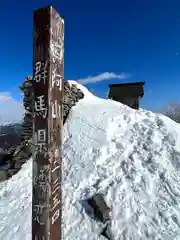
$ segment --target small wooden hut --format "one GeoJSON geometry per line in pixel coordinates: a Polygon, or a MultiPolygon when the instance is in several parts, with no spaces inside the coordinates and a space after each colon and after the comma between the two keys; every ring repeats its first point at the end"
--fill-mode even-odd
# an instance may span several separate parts
{"type": "Polygon", "coordinates": [[[144,86],[145,82],[133,82],[135,83],[130,83],[114,84],[110,84],[109,87],[110,88],[108,97],[113,100],[118,101],[134,109],[139,109],[139,106],[140,100],[144,95],[144,86]]]}

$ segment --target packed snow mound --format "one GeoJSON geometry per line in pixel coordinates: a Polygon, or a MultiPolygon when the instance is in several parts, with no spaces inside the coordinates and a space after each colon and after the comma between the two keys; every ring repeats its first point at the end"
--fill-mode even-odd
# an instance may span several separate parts
{"type": "Polygon", "coordinates": [[[69,84],[72,85],[73,84],[77,86],[77,88],[78,88],[83,92],[87,99],[89,96],[91,99],[94,95],[90,92],[89,92],[87,88],[80,84],[76,81],[72,80],[68,80],[69,84]]]}
{"type": "Polygon", "coordinates": [[[31,236],[31,219],[32,213],[31,215],[32,203],[32,158],[26,163],[25,163],[20,171],[10,179],[4,182],[0,182],[0,240],[24,240],[22,239],[28,240],[32,239],[31,236]]]}
{"type": "MultiPolygon", "coordinates": [[[[71,111],[64,128],[63,165],[63,215],[64,239],[71,240],[95,240],[106,239],[100,236],[100,224],[90,217],[81,202],[95,193],[102,193],[105,197],[106,203],[111,209],[111,217],[112,221],[111,228],[115,240],[165,239],[172,240],[180,240],[180,125],[165,117],[144,110],[136,111],[120,103],[95,97],[83,87],[85,96],[71,111]]],[[[0,184],[0,239],[7,240],[31,240],[31,204],[32,190],[31,185],[32,171],[30,159],[19,173],[6,182],[0,184]]]]}

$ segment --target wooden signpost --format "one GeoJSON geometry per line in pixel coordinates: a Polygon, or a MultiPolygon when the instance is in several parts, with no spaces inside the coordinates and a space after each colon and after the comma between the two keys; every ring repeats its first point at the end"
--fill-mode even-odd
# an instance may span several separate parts
{"type": "Polygon", "coordinates": [[[63,98],[64,61],[64,21],[52,6],[50,6],[36,10],[34,14],[33,69],[34,105],[34,115],[33,132],[35,149],[33,155],[33,186],[32,209],[32,240],[61,240],[61,200],[62,196],[61,189],[61,163],[62,159],[61,148],[62,138],[63,116],[63,110],[62,106],[63,98]]]}

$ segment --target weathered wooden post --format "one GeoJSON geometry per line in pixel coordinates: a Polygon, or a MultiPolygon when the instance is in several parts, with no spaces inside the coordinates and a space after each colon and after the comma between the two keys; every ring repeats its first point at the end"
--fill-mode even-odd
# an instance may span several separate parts
{"type": "Polygon", "coordinates": [[[33,133],[35,150],[33,156],[33,187],[32,210],[32,240],[61,240],[61,164],[62,156],[61,152],[63,113],[62,114],[64,68],[64,21],[52,6],[49,6],[44,8],[36,10],[34,13],[34,22],[33,71],[34,103],[34,120],[33,133]]]}

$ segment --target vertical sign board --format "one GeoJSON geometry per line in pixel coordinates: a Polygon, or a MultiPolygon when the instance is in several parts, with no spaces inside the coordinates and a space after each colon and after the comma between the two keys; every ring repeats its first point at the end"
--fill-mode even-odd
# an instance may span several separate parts
{"type": "Polygon", "coordinates": [[[51,169],[51,194],[50,203],[51,207],[50,216],[50,225],[51,239],[55,240],[59,240],[61,237],[61,217],[62,213],[61,202],[62,195],[61,188],[61,182],[62,152],[62,139],[63,117],[63,105],[62,107],[63,100],[64,86],[63,82],[64,76],[64,21],[58,14],[55,9],[51,8],[51,23],[50,40],[51,44],[50,48],[51,56],[50,54],[51,68],[51,83],[49,93],[50,116],[51,116],[49,121],[50,137],[51,169]]]}
{"type": "Polygon", "coordinates": [[[33,62],[33,76],[34,98],[34,121],[33,125],[34,133],[34,142],[35,150],[33,156],[33,186],[32,209],[32,240],[61,240],[61,159],[61,150],[63,114],[62,112],[64,68],[64,21],[55,10],[50,6],[44,8],[36,10],[34,13],[34,29],[33,62]]]}

